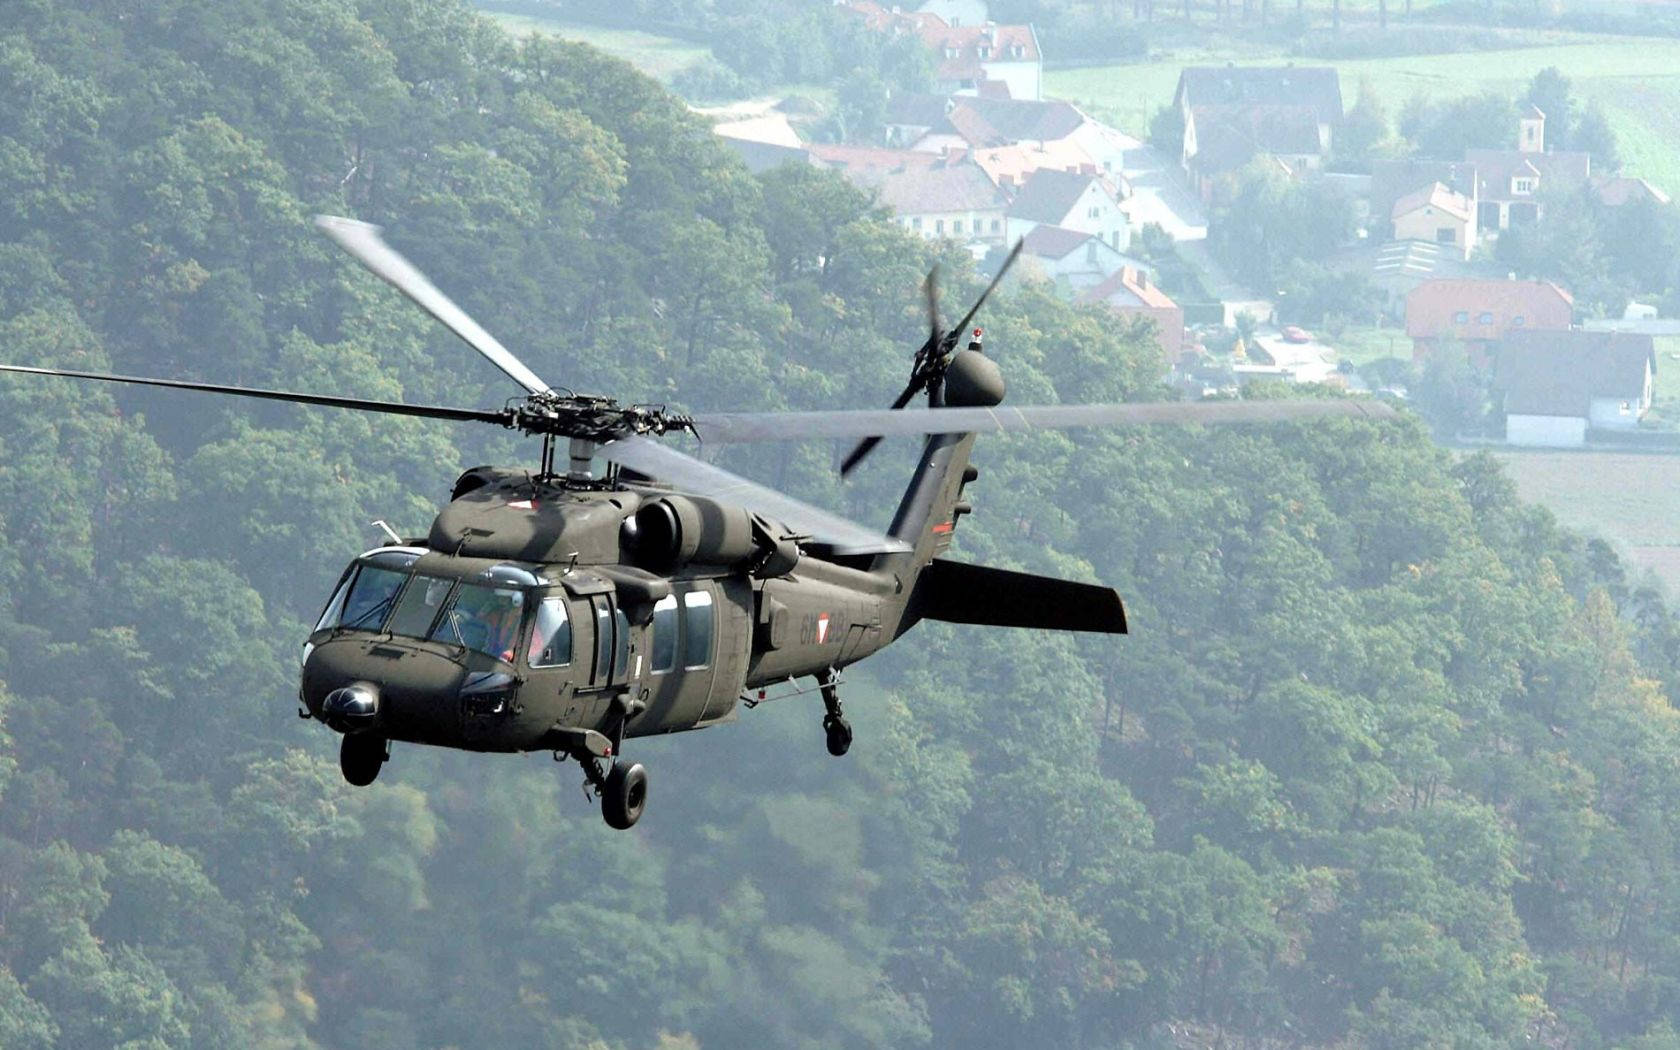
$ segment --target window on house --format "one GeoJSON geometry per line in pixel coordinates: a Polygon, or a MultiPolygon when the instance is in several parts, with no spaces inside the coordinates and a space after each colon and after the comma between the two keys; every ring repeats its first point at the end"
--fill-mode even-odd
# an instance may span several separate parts
{"type": "Polygon", "coordinates": [[[1524,315],[1515,315],[1510,322],[1513,327],[1519,327],[1525,324],[1525,320],[1524,315]]]}
{"type": "Polygon", "coordinates": [[[1494,323],[1494,317],[1493,313],[1484,311],[1477,315],[1477,323],[1481,325],[1490,325],[1494,323]]]}
{"type": "Polygon", "coordinates": [[[1437,242],[1450,244],[1456,242],[1456,232],[1454,228],[1450,227],[1442,227],[1437,229],[1437,242]]]}
{"type": "Polygon", "coordinates": [[[1518,194],[1529,194],[1533,192],[1535,187],[1535,180],[1530,177],[1517,177],[1513,179],[1513,193],[1518,194]]]}
{"type": "Polygon", "coordinates": [[[920,230],[922,226],[922,218],[918,216],[911,218],[910,223],[912,229],[920,230]]]}
{"type": "Polygon", "coordinates": [[[991,223],[991,230],[993,233],[997,233],[1001,231],[1001,220],[997,219],[993,219],[991,223]]]}
{"type": "Polygon", "coordinates": [[[958,57],[959,52],[957,48],[951,47],[946,47],[944,50],[944,56],[949,59],[958,57]]]}
{"type": "Polygon", "coordinates": [[[937,219],[935,222],[935,233],[944,234],[944,219],[937,219]]]}
{"type": "Polygon", "coordinates": [[[1469,320],[1469,315],[1467,311],[1459,311],[1454,314],[1454,323],[1459,324],[1467,324],[1469,320]]]}
{"type": "Polygon", "coordinates": [[[953,220],[952,225],[952,234],[961,234],[963,231],[963,220],[953,220]]]}
{"type": "Polygon", "coordinates": [[[986,45],[980,45],[978,48],[978,57],[982,60],[986,60],[990,58],[991,52],[991,48],[986,45]]]}
{"type": "Polygon", "coordinates": [[[1087,217],[1090,218],[1095,219],[1100,217],[1100,207],[1096,205],[1093,205],[1088,208],[1087,217]]]}

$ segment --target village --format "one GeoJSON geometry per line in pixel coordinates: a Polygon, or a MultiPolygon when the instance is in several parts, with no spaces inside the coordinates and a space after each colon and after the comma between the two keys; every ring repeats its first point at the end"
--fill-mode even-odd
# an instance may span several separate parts
{"type": "Polygon", "coordinates": [[[1107,307],[1120,323],[1146,324],[1159,344],[1166,380],[1186,397],[1236,396],[1251,382],[1315,383],[1398,400],[1434,398],[1419,407],[1453,443],[1545,448],[1680,449],[1680,429],[1652,411],[1661,338],[1680,334],[1680,322],[1661,319],[1655,305],[1630,301],[1614,317],[1592,316],[1565,282],[1520,274],[1494,255],[1499,238],[1534,227],[1558,201],[1585,193],[1597,208],[1629,213],[1670,204],[1666,194],[1646,180],[1594,169],[1592,154],[1548,142],[1547,114],[1534,104],[1520,106],[1502,141],[1475,141],[1453,156],[1374,157],[1348,171],[1336,136],[1362,133],[1336,68],[1303,64],[1185,66],[1144,139],[1103,122],[1070,101],[1044,97],[1044,58],[1034,26],[992,22],[983,0],[931,0],[914,10],[859,0],[836,4],[875,33],[920,40],[936,64],[934,92],[893,94],[877,132],[838,142],[812,140],[777,106],[714,111],[715,130],[757,172],[788,162],[830,168],[876,196],[906,230],[963,246],[988,275],[1018,239],[1024,252],[1010,280],[1047,282],[1068,300],[1107,307]],[[1320,287],[1346,289],[1347,309],[1318,309],[1313,299],[1263,285],[1229,264],[1234,250],[1210,231],[1210,215],[1241,212],[1244,182],[1262,178],[1309,188],[1349,208],[1352,221],[1313,259],[1320,287]]]}

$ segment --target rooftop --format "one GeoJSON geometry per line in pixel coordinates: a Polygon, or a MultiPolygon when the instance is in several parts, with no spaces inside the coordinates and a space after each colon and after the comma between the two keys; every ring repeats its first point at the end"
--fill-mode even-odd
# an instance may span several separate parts
{"type": "Polygon", "coordinates": [[[1258,154],[1318,154],[1322,149],[1315,112],[1310,107],[1250,104],[1231,106],[1200,106],[1192,110],[1197,148],[1194,162],[1197,170],[1205,176],[1240,169],[1258,154]]]}
{"type": "Polygon", "coordinates": [[[1093,182],[1102,182],[1095,174],[1087,173],[1081,174],[1049,169],[1041,169],[1032,173],[1021,188],[1009,210],[1010,217],[1045,223],[1058,223],[1065,218],[1093,182]]]}
{"type": "Polygon", "coordinates": [[[1251,105],[1303,106],[1313,110],[1320,124],[1340,121],[1344,111],[1337,70],[1331,67],[1264,66],[1246,67],[1228,65],[1187,67],[1181,71],[1174,100],[1174,106],[1251,105]]]}
{"type": "Polygon", "coordinates": [[[1505,406],[1507,414],[1553,416],[1587,417],[1592,398],[1620,398],[1632,401],[1643,399],[1647,371],[1654,373],[1656,365],[1652,336],[1627,333],[1566,330],[1512,332],[1501,343],[1498,360],[1498,382],[1505,392],[1505,406]]]}
{"type": "Polygon", "coordinates": [[[1469,221],[1474,213],[1473,205],[1467,197],[1450,189],[1437,181],[1431,185],[1400,198],[1392,205],[1391,218],[1396,219],[1426,207],[1432,207],[1462,221],[1469,221]]]}

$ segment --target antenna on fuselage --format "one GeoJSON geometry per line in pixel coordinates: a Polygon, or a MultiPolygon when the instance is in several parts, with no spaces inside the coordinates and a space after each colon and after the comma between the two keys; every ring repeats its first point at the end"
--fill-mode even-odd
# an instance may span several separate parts
{"type": "Polygon", "coordinates": [[[377,519],[369,524],[379,527],[387,535],[394,546],[403,546],[403,540],[399,535],[389,524],[385,519],[377,519]]]}

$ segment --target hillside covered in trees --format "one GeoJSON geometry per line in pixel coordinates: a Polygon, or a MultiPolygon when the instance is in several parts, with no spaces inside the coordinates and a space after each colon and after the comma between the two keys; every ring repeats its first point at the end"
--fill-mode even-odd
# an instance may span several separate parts
{"type": "MultiPolygon", "coordinates": [[[[735,725],[636,746],[654,774],[650,815],[629,835],[604,829],[568,765],[400,748],[378,786],[347,788],[328,731],[293,716],[299,644],[343,563],[375,540],[371,518],[419,530],[461,466],[531,460],[531,445],[446,424],[4,378],[0,401],[0,1048],[262,1048],[1152,1047],[1224,1040],[1320,1047],[1680,1046],[1680,626],[1652,592],[1629,584],[1611,551],[1562,532],[1481,457],[1453,462],[1414,421],[986,439],[959,546],[968,558],[1115,584],[1129,597],[1135,634],[1115,640],[926,625],[852,678],[858,744],[844,761],[824,754],[815,701],[767,704],[735,725]]],[[[587,49],[536,39],[516,44],[452,0],[13,0],[0,8],[0,339],[5,361],[472,406],[501,405],[507,382],[317,238],[307,218],[320,210],[371,219],[542,375],[577,388],[702,409],[879,406],[898,388],[922,324],[915,288],[937,250],[897,230],[838,178],[799,168],[752,177],[653,82],[587,49]]],[[[987,308],[988,339],[1021,402],[1147,397],[1158,369],[1151,339],[1028,287],[987,308]]],[[[893,446],[843,490],[819,445],[753,451],[729,464],[865,519],[881,519],[908,469],[908,447],[893,446]]],[[[948,311],[975,291],[961,258],[949,257],[948,311]]]]}

